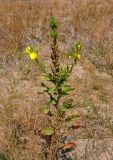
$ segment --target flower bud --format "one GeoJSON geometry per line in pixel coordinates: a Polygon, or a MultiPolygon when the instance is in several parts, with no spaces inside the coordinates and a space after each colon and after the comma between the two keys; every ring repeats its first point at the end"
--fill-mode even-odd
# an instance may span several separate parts
{"type": "Polygon", "coordinates": [[[79,41],[76,45],[76,49],[80,51],[82,49],[82,45],[79,41]]]}
{"type": "Polygon", "coordinates": [[[31,46],[28,46],[25,50],[26,55],[27,54],[30,54],[33,50],[31,46]]]}

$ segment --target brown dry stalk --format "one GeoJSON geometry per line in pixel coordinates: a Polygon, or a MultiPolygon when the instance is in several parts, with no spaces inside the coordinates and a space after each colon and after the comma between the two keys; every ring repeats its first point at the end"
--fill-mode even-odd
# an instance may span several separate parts
{"type": "Polygon", "coordinates": [[[59,52],[57,44],[57,39],[55,39],[57,38],[53,39],[53,43],[51,47],[52,50],[51,57],[54,68],[54,74],[56,75],[59,71],[59,52]]]}
{"type": "MultiPolygon", "coordinates": [[[[60,99],[58,94],[58,96],[57,101],[55,106],[57,110],[56,115],[56,120],[54,125],[55,131],[55,132],[51,139],[50,149],[49,156],[49,160],[54,160],[56,156],[57,159],[57,154],[59,143],[58,145],[59,139],[60,129],[59,127],[61,123],[61,114],[60,114],[61,112],[59,107],[59,103],[60,99]]],[[[59,60],[59,52],[57,42],[57,37],[53,38],[53,43],[51,47],[52,51],[51,56],[51,58],[53,65],[54,68],[52,68],[52,71],[54,75],[56,78],[56,85],[57,87],[57,83],[59,68],[60,67],[59,60]]]]}

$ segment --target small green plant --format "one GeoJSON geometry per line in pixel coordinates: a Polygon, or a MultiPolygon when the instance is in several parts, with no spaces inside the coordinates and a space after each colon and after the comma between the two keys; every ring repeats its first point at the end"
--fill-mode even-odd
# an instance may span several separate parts
{"type": "MultiPolygon", "coordinates": [[[[69,111],[74,107],[72,99],[64,98],[62,98],[68,95],[72,92],[74,88],[73,89],[70,85],[66,85],[69,77],[72,72],[74,66],[79,59],[80,59],[82,46],[80,42],[78,42],[74,45],[73,50],[72,49],[73,53],[74,54],[70,55],[71,59],[70,61],[71,61],[69,66],[65,65],[65,66],[61,65],[60,60],[60,52],[58,48],[58,24],[56,19],[52,16],[50,19],[50,28],[51,30],[49,34],[52,39],[51,50],[52,50],[51,55],[51,59],[52,65],[50,68],[50,73],[46,68],[48,67],[44,67],[44,62],[40,59],[39,52],[34,49],[32,48],[34,47],[29,46],[25,49],[25,53],[27,53],[32,60],[35,60],[38,65],[41,69],[43,73],[44,78],[46,82],[41,84],[44,88],[44,92],[48,94],[49,98],[48,105],[42,109],[43,112],[47,117],[49,119],[50,125],[45,127],[41,132],[41,133],[47,142],[48,144],[48,150],[46,154],[46,159],[51,160],[55,160],[59,159],[59,152],[63,149],[65,153],[68,152],[72,151],[75,147],[74,141],[63,145],[60,144],[61,139],[65,136],[68,129],[67,127],[67,130],[62,128],[63,124],[67,123],[73,119],[73,115],[68,117],[65,113],[69,111]],[[49,137],[49,142],[48,140],[49,137]]],[[[67,159],[73,159],[69,156],[67,156],[67,159]]]]}

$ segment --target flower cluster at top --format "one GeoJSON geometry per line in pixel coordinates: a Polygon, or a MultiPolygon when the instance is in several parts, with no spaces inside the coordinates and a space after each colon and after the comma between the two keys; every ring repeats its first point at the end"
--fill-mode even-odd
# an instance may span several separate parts
{"type": "Polygon", "coordinates": [[[34,60],[38,60],[39,59],[39,55],[38,51],[36,51],[30,46],[28,46],[25,50],[24,52],[29,55],[30,59],[34,60]]]}
{"type": "MultiPolygon", "coordinates": [[[[40,59],[39,52],[39,48],[35,49],[33,47],[29,46],[25,49],[24,53],[28,54],[31,60],[39,60],[40,59]]],[[[73,55],[75,56],[73,57],[75,60],[79,60],[81,58],[81,54],[82,44],[79,42],[75,44],[75,50],[73,55]]],[[[70,56],[69,56],[70,58],[72,57],[70,56]]]]}

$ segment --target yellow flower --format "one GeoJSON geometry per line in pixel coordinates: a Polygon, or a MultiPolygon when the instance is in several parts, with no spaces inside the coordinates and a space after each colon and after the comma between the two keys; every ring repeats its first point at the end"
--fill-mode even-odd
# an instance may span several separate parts
{"type": "Polygon", "coordinates": [[[75,59],[79,59],[78,60],[81,58],[81,54],[79,53],[75,53],[75,59]]]}
{"type": "Polygon", "coordinates": [[[32,60],[37,59],[39,58],[38,54],[35,52],[31,52],[30,55],[29,55],[32,60]]]}
{"type": "Polygon", "coordinates": [[[78,54],[76,55],[77,59],[80,59],[82,57],[80,56],[82,55],[78,54]]]}
{"type": "Polygon", "coordinates": [[[25,49],[25,53],[30,54],[33,50],[31,46],[29,46],[25,49]]]}

